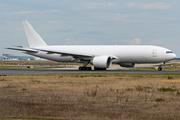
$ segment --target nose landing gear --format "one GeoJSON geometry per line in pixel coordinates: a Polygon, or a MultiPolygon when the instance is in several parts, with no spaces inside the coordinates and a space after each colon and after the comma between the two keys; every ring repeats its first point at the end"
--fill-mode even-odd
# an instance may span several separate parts
{"type": "Polygon", "coordinates": [[[158,71],[162,71],[162,67],[160,67],[162,66],[158,67],[158,71]]]}
{"type": "Polygon", "coordinates": [[[162,67],[160,66],[165,65],[165,62],[163,62],[159,65],[158,70],[158,71],[162,71],[162,67]]]}

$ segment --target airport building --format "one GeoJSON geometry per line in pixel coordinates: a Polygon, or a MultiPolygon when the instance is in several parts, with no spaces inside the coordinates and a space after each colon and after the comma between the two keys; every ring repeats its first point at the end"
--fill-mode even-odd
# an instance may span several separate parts
{"type": "Polygon", "coordinates": [[[0,61],[13,61],[26,60],[36,60],[36,58],[31,56],[18,56],[11,54],[2,54],[2,56],[0,56],[0,61]]]}

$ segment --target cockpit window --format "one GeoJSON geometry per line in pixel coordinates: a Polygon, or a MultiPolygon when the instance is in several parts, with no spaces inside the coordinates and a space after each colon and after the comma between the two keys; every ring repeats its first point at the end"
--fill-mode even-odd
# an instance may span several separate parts
{"type": "Polygon", "coordinates": [[[166,51],[166,53],[174,53],[171,51],[166,51]]]}

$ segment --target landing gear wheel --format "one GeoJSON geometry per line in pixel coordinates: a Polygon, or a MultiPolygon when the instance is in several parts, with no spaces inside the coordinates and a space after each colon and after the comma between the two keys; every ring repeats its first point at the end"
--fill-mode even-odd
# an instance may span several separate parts
{"type": "Polygon", "coordinates": [[[82,67],[79,67],[79,70],[82,70],[82,67]]]}
{"type": "Polygon", "coordinates": [[[158,71],[161,71],[162,69],[162,67],[158,67],[158,71]]]}
{"type": "Polygon", "coordinates": [[[92,70],[92,68],[90,67],[79,67],[79,70],[92,70]]]}
{"type": "Polygon", "coordinates": [[[94,67],[94,70],[106,70],[106,68],[98,68],[94,67]]]}
{"type": "Polygon", "coordinates": [[[89,67],[86,67],[86,70],[91,70],[93,68],[89,67]]]}

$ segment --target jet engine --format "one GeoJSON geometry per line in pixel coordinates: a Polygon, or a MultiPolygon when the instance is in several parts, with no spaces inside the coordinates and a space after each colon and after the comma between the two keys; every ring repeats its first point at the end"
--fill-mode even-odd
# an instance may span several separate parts
{"type": "Polygon", "coordinates": [[[120,63],[118,64],[122,67],[134,67],[135,65],[135,63],[120,63]]]}
{"type": "Polygon", "coordinates": [[[107,56],[97,56],[96,58],[95,56],[91,62],[92,65],[94,65],[94,68],[105,69],[110,67],[112,63],[111,61],[111,57],[107,56]]]}

